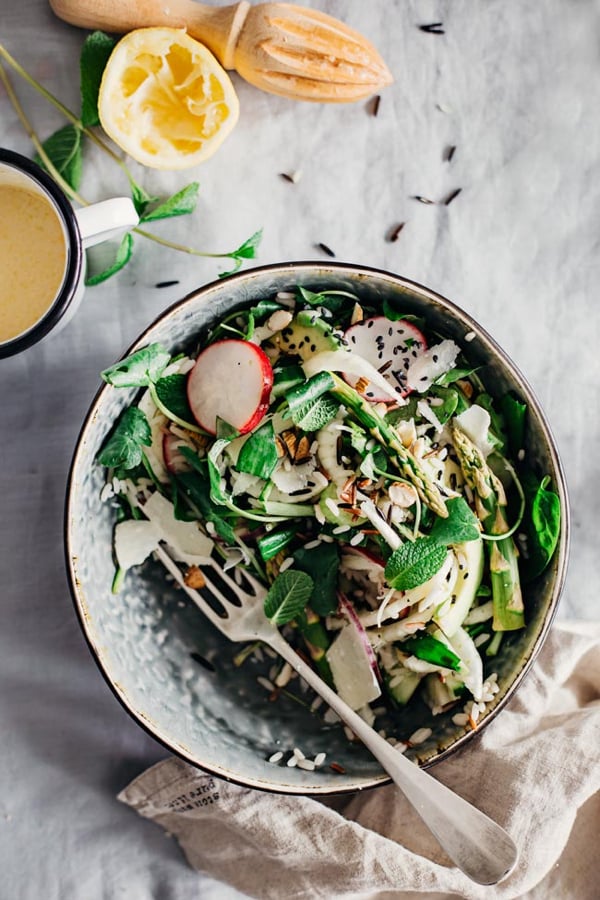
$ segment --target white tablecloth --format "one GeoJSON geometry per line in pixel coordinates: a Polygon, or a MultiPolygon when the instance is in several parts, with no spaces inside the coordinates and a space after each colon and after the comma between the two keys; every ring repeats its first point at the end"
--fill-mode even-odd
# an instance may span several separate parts
{"type": "MultiPolygon", "coordinates": [[[[178,175],[133,169],[149,190],[163,196],[197,177],[201,199],[194,217],[156,224],[156,233],[207,250],[233,249],[259,227],[265,228],[258,263],[295,259],[327,259],[317,245],[326,243],[339,259],[387,268],[431,286],[463,306],[494,334],[531,381],[549,417],[565,462],[573,510],[572,562],[559,616],[584,620],[599,618],[596,591],[600,424],[598,412],[600,235],[600,9],[596,0],[454,2],[403,0],[323,0],[311,4],[347,21],[374,41],[395,75],[395,84],[382,93],[377,117],[364,101],[348,107],[302,104],[261,93],[233,76],[242,107],[239,124],[218,153],[198,170],[178,175]],[[418,203],[415,194],[438,201],[462,188],[450,205],[418,203]],[[443,36],[422,32],[417,25],[443,21],[443,36]],[[395,242],[386,239],[399,222],[407,223],[395,242]],[[297,174],[296,184],[282,178],[280,173],[297,174]],[[450,163],[444,158],[449,145],[456,147],[450,163]]],[[[114,799],[117,791],[166,752],[127,717],[102,679],[85,644],[74,613],[64,571],[62,543],[63,500],[69,462],[80,424],[99,382],[98,375],[164,307],[227,268],[227,262],[185,256],[138,239],[133,261],[118,277],[88,291],[78,316],[64,331],[21,356],[0,362],[0,598],[0,898],[18,900],[230,898],[241,895],[188,869],[175,842],[114,799]],[[175,286],[156,288],[164,280],[178,280],[175,286]]],[[[69,107],[78,109],[78,54],[84,34],[54,18],[45,0],[2,1],[0,42],[69,107]]],[[[127,191],[120,170],[89,147],[81,191],[90,201],[127,191]]],[[[42,138],[64,123],[62,116],[16,76],[11,77],[23,105],[42,138]]],[[[0,144],[30,155],[31,145],[3,91],[0,95],[0,144]]]]}

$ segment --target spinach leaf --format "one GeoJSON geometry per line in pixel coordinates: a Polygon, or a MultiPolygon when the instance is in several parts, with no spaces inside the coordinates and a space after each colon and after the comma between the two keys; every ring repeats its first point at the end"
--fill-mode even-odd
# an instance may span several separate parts
{"type": "Polygon", "coordinates": [[[109,467],[121,466],[125,469],[132,469],[141,463],[143,456],[143,446],[148,446],[152,443],[151,429],[145,414],[137,407],[132,406],[126,409],[117,424],[114,431],[105,444],[98,456],[98,462],[102,465],[109,467]]]}
{"type": "Polygon", "coordinates": [[[354,303],[358,302],[358,298],[349,292],[333,290],[327,290],[317,293],[300,286],[298,290],[303,301],[311,306],[321,306],[333,313],[339,312],[344,306],[348,306],[347,300],[351,299],[354,303]]]}
{"type": "Polygon", "coordinates": [[[269,532],[257,539],[257,546],[261,556],[265,562],[273,558],[291,542],[295,538],[297,533],[295,528],[285,528],[275,531],[269,532]]]}
{"type": "Polygon", "coordinates": [[[481,533],[479,521],[463,497],[457,497],[447,500],[446,505],[448,512],[448,518],[436,517],[435,521],[429,536],[440,544],[447,545],[473,541],[478,539],[481,533]]]}
{"type": "Polygon", "coordinates": [[[422,633],[404,639],[399,646],[403,651],[407,651],[412,654],[417,658],[438,666],[442,666],[456,671],[460,669],[461,660],[459,656],[444,643],[438,640],[428,633],[422,633]]]}
{"type": "Polygon", "coordinates": [[[182,447],[181,451],[195,468],[192,472],[181,472],[174,476],[178,486],[199,512],[203,521],[213,523],[217,535],[230,545],[235,545],[236,539],[233,529],[227,520],[218,514],[210,496],[210,485],[206,460],[200,460],[190,448],[182,447]]]}
{"type": "Polygon", "coordinates": [[[102,372],[101,376],[103,380],[115,387],[139,387],[146,386],[157,381],[168,364],[171,358],[169,352],[158,343],[154,343],[135,352],[102,372]]]}
{"type": "Polygon", "coordinates": [[[401,544],[392,554],[386,564],[384,572],[387,583],[396,590],[406,591],[425,583],[437,573],[444,563],[447,553],[447,548],[430,537],[421,537],[414,541],[401,544]]]}
{"type": "Polygon", "coordinates": [[[313,581],[311,577],[303,572],[288,569],[276,577],[267,594],[264,603],[264,611],[267,618],[275,625],[283,625],[292,620],[304,610],[313,589],[313,581]]]}
{"type": "Polygon", "coordinates": [[[465,368],[455,367],[457,368],[452,368],[438,377],[434,383],[440,386],[447,386],[456,382],[457,381],[465,379],[477,371],[477,368],[465,368]]]}
{"type": "Polygon", "coordinates": [[[432,395],[442,400],[442,404],[431,408],[441,424],[445,424],[455,413],[459,405],[459,394],[457,390],[449,387],[445,387],[437,385],[433,385],[430,390],[432,395]]]}
{"type": "Polygon", "coordinates": [[[171,375],[160,377],[155,384],[155,390],[160,403],[171,413],[179,419],[185,422],[194,423],[194,417],[188,402],[186,388],[188,375],[175,373],[171,375]]]}
{"type": "Polygon", "coordinates": [[[339,549],[337,543],[327,543],[323,542],[316,547],[308,550],[303,547],[298,548],[294,553],[295,568],[310,575],[314,581],[314,585],[310,599],[310,605],[314,612],[322,616],[327,615],[335,611],[337,607],[337,580],[339,564],[339,549]]]}
{"type": "Polygon", "coordinates": [[[504,418],[506,432],[508,440],[508,446],[512,456],[516,457],[524,445],[524,440],[525,422],[527,410],[527,406],[511,394],[505,394],[500,401],[500,405],[504,418]]]}
{"type": "Polygon", "coordinates": [[[537,576],[546,568],[554,553],[560,536],[561,516],[561,508],[560,499],[556,493],[547,489],[550,482],[549,476],[544,477],[539,485],[531,473],[525,473],[522,482],[526,497],[525,529],[527,536],[527,557],[521,561],[525,579],[530,580],[537,576]]]}
{"type": "Polygon", "coordinates": [[[278,455],[273,424],[270,418],[253,432],[244,442],[239,453],[235,468],[239,471],[267,480],[277,465],[278,455]]]}
{"type": "Polygon", "coordinates": [[[86,37],[80,56],[80,85],[82,105],[81,110],[81,121],[84,126],[95,126],[100,124],[98,113],[98,95],[103,73],[109,58],[117,41],[100,31],[96,31],[86,37]]]}
{"type": "MultiPolygon", "coordinates": [[[[63,127],[52,134],[42,145],[48,158],[61,177],[74,190],[78,190],[81,182],[83,161],[82,146],[82,132],[77,126],[71,124],[63,127]]],[[[45,163],[37,153],[34,160],[45,169],[45,163]]]]}

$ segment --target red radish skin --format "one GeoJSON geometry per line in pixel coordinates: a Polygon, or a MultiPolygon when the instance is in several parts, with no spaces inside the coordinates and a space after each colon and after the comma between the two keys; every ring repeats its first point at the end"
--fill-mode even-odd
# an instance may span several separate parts
{"type": "MultiPolygon", "coordinates": [[[[413,390],[406,382],[406,373],[410,365],[428,346],[423,334],[413,323],[406,320],[391,321],[384,316],[375,316],[351,325],[344,334],[347,348],[361,356],[379,370],[395,391],[399,388],[403,397],[407,396],[413,390]]],[[[364,397],[373,402],[390,402],[389,396],[385,396],[377,386],[370,383],[364,389],[364,397]]],[[[356,376],[344,374],[344,379],[354,387],[358,380],[356,376]]]]}
{"type": "Polygon", "coordinates": [[[375,653],[366,632],[351,603],[341,592],[338,592],[338,599],[339,609],[357,631],[359,635],[371,668],[378,682],[382,684],[382,676],[380,671],[375,653]]]}
{"type": "Polygon", "coordinates": [[[227,339],[213,343],[201,352],[189,374],[187,384],[187,395],[189,404],[196,421],[207,433],[216,434],[217,419],[221,419],[242,434],[250,432],[262,420],[268,408],[270,395],[273,384],[273,370],[269,359],[260,347],[244,340],[227,339]]]}

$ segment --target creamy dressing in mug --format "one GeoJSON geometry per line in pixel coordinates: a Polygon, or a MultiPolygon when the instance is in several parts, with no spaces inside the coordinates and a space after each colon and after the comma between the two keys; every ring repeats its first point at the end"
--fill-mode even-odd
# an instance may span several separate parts
{"type": "Polygon", "coordinates": [[[12,340],[30,329],[45,315],[57,297],[64,280],[68,261],[67,244],[64,226],[53,204],[45,195],[17,184],[0,183],[0,342],[12,340]]]}

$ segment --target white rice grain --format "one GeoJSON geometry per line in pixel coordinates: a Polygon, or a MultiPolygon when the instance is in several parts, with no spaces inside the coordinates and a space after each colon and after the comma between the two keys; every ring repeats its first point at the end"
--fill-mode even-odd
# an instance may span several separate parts
{"type": "Polygon", "coordinates": [[[428,739],[432,733],[432,728],[423,727],[418,729],[410,736],[408,740],[409,744],[413,745],[417,745],[422,743],[428,739]]]}
{"type": "Polygon", "coordinates": [[[303,759],[298,760],[297,766],[301,769],[309,771],[314,771],[315,765],[313,761],[305,758],[301,758],[303,759]]]}
{"type": "Polygon", "coordinates": [[[315,767],[319,767],[320,766],[324,763],[326,758],[326,753],[324,752],[320,752],[322,753],[317,754],[314,759],[314,763],[315,767]]]}
{"type": "Polygon", "coordinates": [[[278,763],[283,757],[283,752],[281,751],[275,751],[277,752],[273,753],[271,757],[269,757],[268,762],[273,763],[278,763]]]}
{"type": "Polygon", "coordinates": [[[289,568],[294,564],[294,560],[293,557],[286,557],[288,558],[284,559],[280,566],[279,571],[281,573],[285,571],[289,568]]]}

